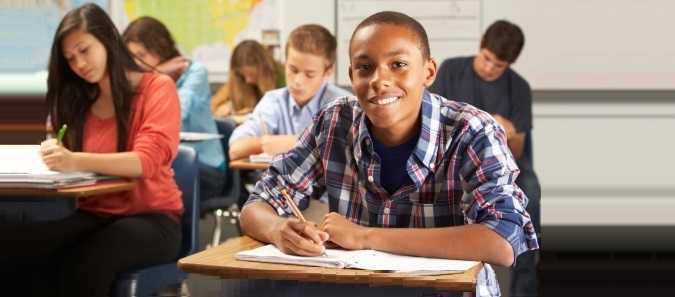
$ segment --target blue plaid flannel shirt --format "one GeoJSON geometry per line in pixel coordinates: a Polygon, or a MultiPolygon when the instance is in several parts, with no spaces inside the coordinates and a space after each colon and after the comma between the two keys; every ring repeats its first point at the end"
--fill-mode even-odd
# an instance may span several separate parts
{"type": "MultiPolygon", "coordinates": [[[[418,143],[406,165],[408,174],[413,183],[404,185],[391,196],[379,183],[381,176],[379,158],[374,150],[371,136],[366,125],[366,114],[353,96],[339,98],[326,107],[315,117],[313,125],[304,131],[293,149],[275,160],[256,185],[247,202],[265,201],[275,209],[280,216],[291,216],[292,212],[280,194],[281,189],[286,189],[300,207],[305,209],[312,198],[317,199],[326,191],[330,211],[338,212],[353,222],[365,226],[427,228],[453,226],[478,223],[490,228],[509,242],[514,249],[514,259],[524,251],[539,248],[533,225],[525,209],[527,197],[515,183],[519,170],[507,145],[505,132],[490,115],[468,104],[448,100],[438,95],[424,92],[421,111],[422,120],[418,143]]],[[[500,296],[499,287],[491,267],[487,264],[479,276],[476,296],[500,296]]]]}

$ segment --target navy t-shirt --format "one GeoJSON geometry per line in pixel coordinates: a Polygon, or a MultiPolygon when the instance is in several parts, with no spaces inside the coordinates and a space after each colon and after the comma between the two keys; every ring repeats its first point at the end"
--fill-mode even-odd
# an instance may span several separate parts
{"type": "Polygon", "coordinates": [[[441,65],[434,83],[430,88],[430,91],[451,100],[469,103],[491,114],[499,114],[512,121],[517,131],[527,133],[532,129],[532,98],[530,86],[525,79],[509,67],[497,80],[490,82],[483,81],[475,72],[473,66],[474,57],[460,57],[445,60],[441,65]]]}
{"type": "Polygon", "coordinates": [[[381,186],[391,195],[395,193],[399,188],[405,184],[411,184],[412,181],[407,172],[406,164],[417,144],[419,133],[406,142],[394,147],[387,147],[376,139],[376,137],[372,137],[374,150],[380,158],[381,163],[380,178],[381,186]]]}

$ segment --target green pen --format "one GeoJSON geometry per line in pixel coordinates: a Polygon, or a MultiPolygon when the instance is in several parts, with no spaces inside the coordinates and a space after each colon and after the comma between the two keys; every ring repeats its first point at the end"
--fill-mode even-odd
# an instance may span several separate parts
{"type": "Polygon", "coordinates": [[[64,136],[67,129],[67,125],[65,124],[63,124],[61,128],[59,130],[57,134],[57,142],[58,144],[62,144],[62,141],[64,136]]]}

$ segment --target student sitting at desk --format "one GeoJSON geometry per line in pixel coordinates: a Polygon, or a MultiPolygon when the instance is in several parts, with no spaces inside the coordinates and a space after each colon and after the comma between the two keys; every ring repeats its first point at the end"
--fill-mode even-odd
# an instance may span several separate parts
{"type": "MultiPolygon", "coordinates": [[[[469,103],[493,115],[506,131],[508,146],[515,158],[521,173],[515,183],[522,188],[529,200],[527,207],[536,230],[540,231],[540,186],[532,165],[531,155],[525,155],[526,136],[528,138],[532,128],[532,96],[530,87],[526,80],[510,67],[521,53],[525,40],[522,30],[516,25],[504,20],[499,20],[489,26],[482,38],[479,51],[476,56],[452,58],[445,61],[440,66],[437,77],[430,91],[450,99],[469,103]]],[[[536,269],[536,251],[528,251],[520,256],[512,271],[510,296],[537,296],[536,269]]]]}
{"type": "MultiPolygon", "coordinates": [[[[356,97],[344,97],[336,100],[317,115],[312,126],[302,134],[297,145],[280,159],[272,163],[252,192],[241,214],[241,226],[247,234],[259,240],[273,244],[286,253],[310,256],[321,255],[327,240],[345,249],[372,249],[407,255],[481,261],[510,267],[519,254],[538,247],[535,231],[525,208],[528,199],[514,182],[519,171],[506,143],[505,132],[490,115],[469,105],[448,100],[425,90],[434,81],[437,63],[431,58],[426,32],[418,22],[409,16],[395,12],[380,12],[365,19],[355,29],[349,46],[350,63],[349,74],[356,97]],[[289,218],[291,211],[280,194],[285,189],[301,206],[327,192],[330,211],[318,225],[289,218]]],[[[478,277],[477,296],[501,294],[491,266],[486,264],[478,277]]],[[[368,290],[377,297],[377,289],[368,290]]]]}
{"type": "MultiPolygon", "coordinates": [[[[206,68],[198,62],[191,61],[180,54],[169,31],[161,22],[154,18],[145,16],[137,19],[130,23],[123,33],[124,41],[136,58],[139,65],[144,66],[148,70],[154,70],[169,75],[176,81],[181,107],[181,130],[187,132],[197,132],[217,134],[217,128],[210,109],[210,92],[206,68]]],[[[223,190],[225,174],[225,162],[223,149],[221,143],[218,139],[188,143],[185,144],[194,147],[198,154],[200,169],[200,189],[202,197],[212,197],[221,194],[223,190]]]]}
{"type": "Polygon", "coordinates": [[[230,117],[234,118],[243,117],[251,113],[256,105],[264,94],[268,91],[285,86],[284,67],[273,59],[270,53],[258,42],[254,40],[244,40],[235,47],[230,58],[230,70],[228,74],[228,82],[219,89],[213,96],[211,100],[211,106],[214,116],[219,117],[230,117]]]}
{"type": "Polygon", "coordinates": [[[274,154],[288,151],[296,143],[298,134],[311,124],[312,118],[321,108],[337,97],[350,93],[328,82],[335,62],[336,40],[328,30],[318,25],[310,24],[298,27],[290,33],[286,47],[286,59],[285,70],[287,87],[271,91],[265,94],[248,119],[234,130],[229,140],[230,147],[229,154],[232,160],[243,158],[253,154],[259,154],[263,152],[274,154]]]}
{"type": "Polygon", "coordinates": [[[86,4],[67,13],[57,28],[51,50],[46,100],[52,127],[68,126],[62,144],[55,139],[44,141],[41,146],[42,160],[52,171],[85,171],[137,179],[137,184],[132,191],[90,197],[78,201],[78,209],[70,216],[58,221],[20,224],[1,224],[0,266],[3,276],[3,293],[20,291],[8,296],[78,296],[97,297],[108,296],[117,274],[136,268],[174,260],[178,253],[181,241],[180,219],[183,211],[181,194],[174,180],[171,164],[177,153],[180,127],[180,105],[174,81],[166,75],[143,71],[135,62],[111,20],[104,10],[94,4],[86,4]]]}

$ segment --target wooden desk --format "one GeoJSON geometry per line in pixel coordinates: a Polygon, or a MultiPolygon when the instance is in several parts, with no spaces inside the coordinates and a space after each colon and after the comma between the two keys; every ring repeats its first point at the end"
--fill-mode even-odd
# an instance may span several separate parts
{"type": "Polygon", "coordinates": [[[67,197],[78,198],[111,193],[131,190],[136,184],[136,180],[120,179],[100,181],[95,184],[91,185],[67,188],[55,189],[16,188],[0,188],[0,197],[34,196],[45,197],[67,197]]]}
{"type": "Polygon", "coordinates": [[[353,284],[367,284],[373,286],[395,286],[418,287],[467,292],[475,290],[477,276],[483,264],[479,264],[462,274],[452,274],[436,276],[410,276],[399,273],[384,273],[365,270],[328,268],[242,261],[237,260],[233,257],[238,251],[253,249],[263,244],[245,236],[230,239],[220,245],[178,260],[178,266],[186,272],[203,274],[225,278],[255,278],[281,280],[290,280],[353,284]]]}
{"type": "Polygon", "coordinates": [[[247,159],[249,158],[243,158],[245,159],[232,160],[229,165],[230,169],[241,170],[263,170],[267,169],[270,165],[269,163],[255,162],[257,163],[251,162],[247,159]]]}

